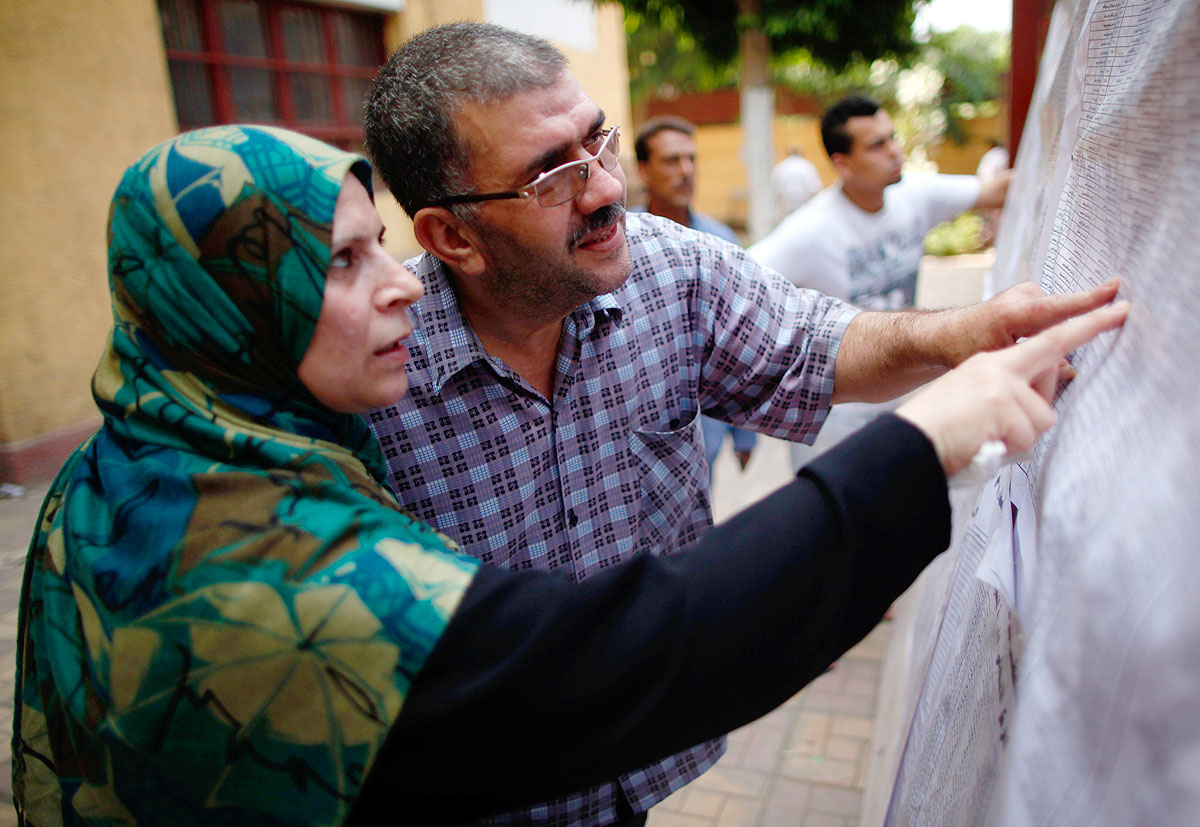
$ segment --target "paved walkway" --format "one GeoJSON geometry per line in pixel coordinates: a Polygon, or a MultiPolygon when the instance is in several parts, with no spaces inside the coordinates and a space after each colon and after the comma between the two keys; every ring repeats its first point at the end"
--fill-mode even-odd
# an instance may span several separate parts
{"type": "MultiPolygon", "coordinates": [[[[840,659],[837,665],[775,711],[730,735],[729,752],[708,773],[651,810],[648,827],[846,827],[858,825],[869,766],[883,657],[891,636],[891,623],[885,620],[863,641],[840,659]]],[[[714,472],[714,517],[720,521],[785,483],[791,475],[786,442],[761,437],[745,473],[739,473],[727,442],[718,458],[714,472]]]]}
{"type": "MultiPolygon", "coordinates": [[[[892,633],[892,622],[884,621],[833,668],[768,716],[730,735],[730,751],[708,773],[652,810],[647,827],[852,827],[859,824],[864,808],[863,793],[878,746],[873,741],[885,656],[892,633]]],[[[0,736],[7,745],[11,739],[17,609],[25,553],[47,485],[30,486],[22,499],[0,499],[0,736]]],[[[785,442],[763,437],[745,473],[739,472],[727,443],[714,468],[714,516],[719,522],[785,483],[791,475],[785,442]]],[[[990,255],[951,264],[927,260],[917,294],[921,306],[952,306],[977,299],[980,273],[990,262],[990,255]],[[977,272],[961,266],[978,263],[977,272]]],[[[0,827],[9,827],[17,822],[11,804],[10,751],[4,750],[0,773],[0,827]]]]}
{"type": "Polygon", "coordinates": [[[5,757],[0,767],[0,827],[9,827],[16,824],[16,816],[11,804],[11,751],[8,746],[11,741],[13,706],[13,688],[15,676],[15,643],[19,597],[26,553],[40,506],[48,485],[29,486],[22,499],[0,498],[0,736],[4,745],[0,752],[5,757]]]}

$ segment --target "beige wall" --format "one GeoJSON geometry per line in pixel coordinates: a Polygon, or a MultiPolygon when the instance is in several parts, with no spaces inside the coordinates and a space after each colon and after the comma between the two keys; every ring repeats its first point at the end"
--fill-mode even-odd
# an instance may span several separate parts
{"type": "Polygon", "coordinates": [[[821,137],[819,116],[786,116],[777,118],[775,122],[774,142],[777,161],[783,159],[793,147],[800,149],[804,156],[815,165],[825,186],[836,181],[836,174],[826,152],[821,137]]]}
{"type": "Polygon", "coordinates": [[[741,128],[735,124],[718,124],[698,127],[694,136],[697,148],[697,168],[693,208],[739,229],[745,225],[747,212],[747,199],[746,180],[741,157],[741,128]]]}
{"type": "Polygon", "coordinates": [[[1007,114],[1003,112],[993,116],[976,118],[963,123],[969,139],[961,146],[947,140],[929,149],[929,158],[938,165],[940,172],[952,174],[974,174],[983,155],[990,147],[988,139],[995,139],[1002,142],[1006,141],[1007,123],[1007,114]]]}
{"type": "Polygon", "coordinates": [[[122,171],[141,151],[173,134],[176,129],[155,0],[48,2],[44,0],[3,0],[0,8],[0,160],[5,197],[0,204],[0,268],[4,285],[0,316],[0,452],[62,430],[75,431],[98,419],[88,385],[111,323],[106,274],[105,233],[109,200],[122,171]]]}
{"type": "MultiPolygon", "coordinates": [[[[572,71],[587,92],[606,113],[610,124],[621,125],[623,137],[632,133],[631,104],[626,57],[626,39],[622,9],[616,3],[600,3],[597,8],[597,22],[598,36],[596,49],[589,53],[564,48],[570,62],[572,71]]],[[[631,154],[633,143],[626,140],[631,154]]]]}
{"type": "MultiPolygon", "coordinates": [[[[462,20],[481,20],[483,15],[483,0],[408,0],[404,11],[389,17],[385,24],[384,35],[385,49],[389,55],[415,34],[437,25],[462,20]]],[[[413,235],[412,224],[398,203],[389,193],[381,191],[375,202],[387,230],[386,247],[395,256],[404,259],[420,254],[421,250],[413,235]]]]}
{"type": "MultiPolygon", "coordinates": [[[[156,0],[76,0],[70,3],[41,0],[0,0],[0,165],[5,197],[0,204],[0,270],[3,280],[0,329],[0,482],[24,482],[54,471],[71,448],[100,420],[88,386],[111,324],[106,272],[105,228],[109,201],[121,173],[141,152],[178,132],[156,0]]],[[[628,128],[630,117],[622,12],[616,5],[604,4],[597,11],[597,49],[588,53],[566,50],[575,74],[612,121],[628,128]]],[[[409,0],[406,10],[387,19],[384,42],[393,50],[414,33],[439,23],[483,17],[483,0],[409,0]]],[[[393,251],[402,255],[417,252],[410,225],[393,198],[379,198],[393,251]]]]}
{"type": "MultiPolygon", "coordinates": [[[[741,157],[741,127],[735,123],[697,126],[695,137],[698,157],[697,181],[694,207],[740,230],[745,226],[748,208],[745,170],[741,157]]],[[[808,116],[781,116],[776,118],[774,135],[775,161],[781,160],[791,147],[798,147],[816,166],[825,184],[832,183],[836,177],[821,143],[818,119],[808,116]]]]}
{"type": "MultiPolygon", "coordinates": [[[[631,109],[626,61],[623,12],[617,4],[601,3],[596,8],[597,41],[595,50],[586,51],[560,46],[569,59],[572,71],[588,93],[608,114],[610,123],[620,124],[626,131],[631,127],[630,116],[631,109]]],[[[385,31],[385,41],[389,51],[397,48],[411,36],[433,26],[460,20],[484,20],[484,5],[482,0],[408,0],[406,10],[392,19],[385,31]]]]}

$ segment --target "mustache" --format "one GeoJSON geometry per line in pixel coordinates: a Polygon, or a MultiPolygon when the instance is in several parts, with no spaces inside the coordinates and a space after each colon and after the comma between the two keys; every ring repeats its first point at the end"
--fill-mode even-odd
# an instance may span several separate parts
{"type": "Polygon", "coordinates": [[[569,241],[569,247],[573,249],[586,236],[595,231],[605,229],[624,219],[627,211],[624,205],[620,203],[614,203],[600,208],[584,217],[577,227],[573,228],[569,241]]]}

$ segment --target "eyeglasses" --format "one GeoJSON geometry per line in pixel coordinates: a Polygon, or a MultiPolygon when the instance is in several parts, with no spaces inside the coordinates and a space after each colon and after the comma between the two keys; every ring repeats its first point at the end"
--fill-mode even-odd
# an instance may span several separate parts
{"type": "Polygon", "coordinates": [[[429,205],[442,207],[454,204],[507,199],[524,199],[536,197],[540,206],[545,207],[557,206],[578,196],[585,188],[589,179],[590,164],[595,159],[605,171],[611,171],[617,166],[619,153],[619,126],[614,126],[599,133],[600,147],[587,159],[569,162],[541,174],[532,182],[513,191],[478,194],[469,194],[448,196],[433,202],[429,205]]]}

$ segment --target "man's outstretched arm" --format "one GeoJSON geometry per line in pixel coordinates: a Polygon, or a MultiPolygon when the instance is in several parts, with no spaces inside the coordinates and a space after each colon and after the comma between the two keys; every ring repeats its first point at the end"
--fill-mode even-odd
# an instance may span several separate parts
{"type": "Polygon", "coordinates": [[[986,301],[965,307],[931,311],[865,312],[857,316],[846,329],[837,357],[833,403],[857,401],[876,402],[892,399],[941,375],[976,353],[1007,348],[1020,340],[1114,300],[1119,282],[1114,279],[1088,291],[1050,296],[1030,282],[1017,285],[986,301]]]}

